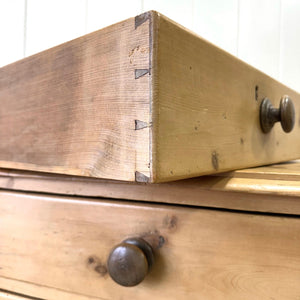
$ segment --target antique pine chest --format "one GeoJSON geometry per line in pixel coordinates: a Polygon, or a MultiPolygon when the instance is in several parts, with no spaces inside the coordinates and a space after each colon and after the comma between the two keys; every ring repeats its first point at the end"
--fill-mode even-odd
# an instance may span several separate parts
{"type": "Polygon", "coordinates": [[[299,94],[207,42],[156,12],[148,12],[35,55],[0,69],[0,259],[0,299],[201,299],[300,299],[300,161],[294,160],[300,158],[299,94]],[[251,167],[277,162],[270,166],[251,167]]]}
{"type": "MultiPolygon", "coordinates": [[[[0,291],[0,298],[8,299],[8,291],[18,294],[21,300],[30,297],[41,299],[247,299],[300,299],[300,162],[288,163],[169,183],[153,184],[131,183],[20,171],[2,170],[0,174],[0,291]],[[108,273],[115,271],[109,264],[111,250],[128,238],[145,241],[151,246],[154,257],[151,270],[129,270],[129,275],[116,278],[124,284],[130,275],[145,277],[137,286],[125,287],[116,283],[108,273]]],[[[140,253],[134,251],[126,258],[127,249],[123,242],[124,265],[131,259],[139,258],[140,253]]]]}

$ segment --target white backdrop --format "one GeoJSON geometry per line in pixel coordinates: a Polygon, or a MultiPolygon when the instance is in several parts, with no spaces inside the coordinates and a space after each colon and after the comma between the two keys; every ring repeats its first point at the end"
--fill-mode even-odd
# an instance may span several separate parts
{"type": "Polygon", "coordinates": [[[105,0],[0,0],[0,67],[22,58],[98,29],[149,10],[154,9],[162,13],[195,32],[206,39],[296,90],[300,92],[300,0],[105,0]]]}

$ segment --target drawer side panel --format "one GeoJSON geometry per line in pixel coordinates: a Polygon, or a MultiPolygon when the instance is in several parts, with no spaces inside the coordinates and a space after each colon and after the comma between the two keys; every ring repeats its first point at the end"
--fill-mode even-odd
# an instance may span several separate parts
{"type": "Polygon", "coordinates": [[[149,160],[149,98],[150,72],[141,74],[141,70],[149,70],[150,35],[150,13],[143,23],[137,24],[135,17],[29,57],[0,69],[0,140],[0,167],[33,170],[131,181],[135,180],[136,171],[147,177],[150,177],[149,160]],[[139,131],[139,124],[147,124],[139,131]]]}

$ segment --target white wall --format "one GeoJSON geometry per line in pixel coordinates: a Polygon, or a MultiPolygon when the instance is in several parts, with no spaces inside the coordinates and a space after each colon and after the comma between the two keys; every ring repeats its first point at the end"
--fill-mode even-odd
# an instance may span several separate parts
{"type": "Polygon", "coordinates": [[[14,61],[111,24],[136,15],[148,10],[154,9],[187,27],[206,39],[300,92],[300,0],[104,0],[0,0],[0,67],[14,61]]]}

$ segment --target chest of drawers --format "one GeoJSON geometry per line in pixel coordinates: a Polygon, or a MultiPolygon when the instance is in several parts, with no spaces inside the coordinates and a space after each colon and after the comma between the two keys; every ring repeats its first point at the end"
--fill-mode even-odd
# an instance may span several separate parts
{"type": "Polygon", "coordinates": [[[233,169],[249,167],[300,158],[299,94],[221,50],[158,13],[151,11],[35,55],[0,69],[0,299],[117,299],[214,299],[300,299],[300,161],[224,173],[233,169]]]}
{"type": "Polygon", "coordinates": [[[2,170],[0,178],[0,275],[0,290],[13,292],[16,297],[32,297],[44,299],[154,299],[242,299],[300,299],[300,207],[299,162],[294,162],[177,182],[152,185],[120,182],[36,173],[2,170]],[[111,249],[127,238],[141,238],[152,246],[154,261],[152,268],[141,283],[132,287],[124,287],[113,281],[108,270],[108,260],[111,249]]]}

